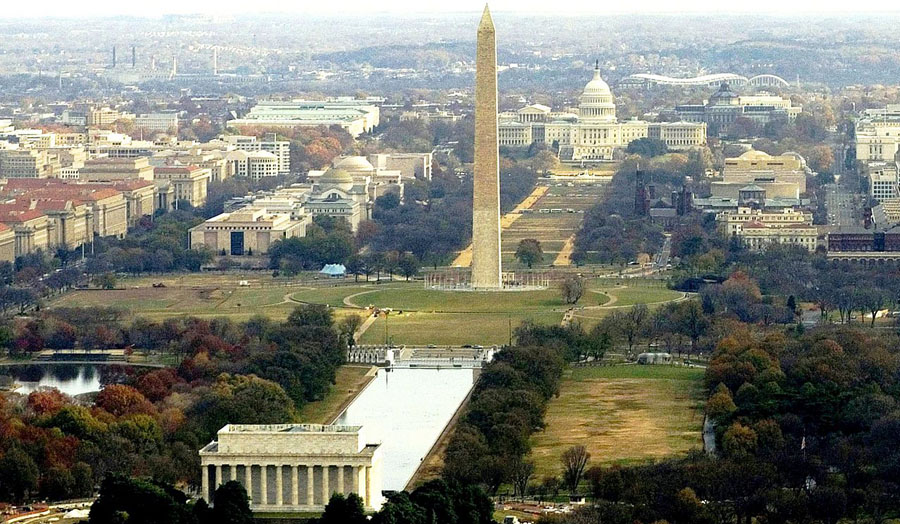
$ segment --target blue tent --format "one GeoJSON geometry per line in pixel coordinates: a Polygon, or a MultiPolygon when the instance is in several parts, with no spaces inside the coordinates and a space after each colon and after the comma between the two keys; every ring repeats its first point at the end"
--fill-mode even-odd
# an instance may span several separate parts
{"type": "Polygon", "coordinates": [[[344,265],[340,264],[326,264],[319,273],[321,273],[333,278],[338,278],[346,276],[346,269],[344,265]]]}

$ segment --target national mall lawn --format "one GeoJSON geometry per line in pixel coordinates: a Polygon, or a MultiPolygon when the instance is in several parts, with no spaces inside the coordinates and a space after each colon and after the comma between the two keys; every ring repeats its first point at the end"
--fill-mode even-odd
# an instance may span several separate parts
{"type": "MultiPolygon", "coordinates": [[[[492,293],[425,290],[422,281],[405,282],[401,280],[374,282],[355,282],[353,278],[330,280],[307,273],[296,279],[275,278],[264,272],[163,275],[119,279],[115,290],[75,290],[49,302],[48,307],[103,306],[118,307],[155,320],[186,316],[205,318],[224,317],[243,322],[254,315],[263,315],[281,321],[301,303],[325,304],[334,308],[336,318],[353,314],[368,316],[367,306],[392,309],[386,319],[382,315],[364,332],[359,344],[456,345],[499,345],[508,343],[512,331],[526,320],[544,324],[558,324],[569,307],[555,288],[534,291],[492,293]]],[[[586,325],[592,324],[614,308],[640,303],[653,304],[681,298],[682,294],[664,288],[660,282],[637,279],[625,280],[595,279],[589,281],[587,291],[576,306],[585,308],[578,313],[586,325]]]]}
{"type": "Polygon", "coordinates": [[[702,447],[701,437],[704,395],[702,381],[705,369],[685,366],[624,364],[613,366],[575,367],[566,370],[559,396],[551,400],[544,420],[546,428],[533,436],[531,459],[535,462],[536,476],[561,475],[563,470],[560,460],[562,453],[571,446],[585,445],[591,456],[590,465],[631,464],[669,457],[702,447]]]}

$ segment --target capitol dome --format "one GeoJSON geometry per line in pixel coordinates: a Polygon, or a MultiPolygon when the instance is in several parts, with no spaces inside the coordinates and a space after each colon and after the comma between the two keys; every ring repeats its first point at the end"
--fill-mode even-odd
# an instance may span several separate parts
{"type": "Polygon", "coordinates": [[[375,170],[374,166],[363,156],[349,156],[339,160],[334,167],[348,171],[357,172],[365,171],[370,172],[375,170]]]}
{"type": "Polygon", "coordinates": [[[322,189],[329,188],[337,188],[345,191],[349,191],[353,187],[354,181],[352,176],[346,170],[335,167],[327,170],[319,179],[318,183],[322,189]]]}
{"type": "Polygon", "coordinates": [[[587,83],[579,100],[579,118],[583,120],[605,120],[614,121],[616,118],[616,111],[611,91],[608,84],[602,79],[599,69],[599,64],[595,64],[594,77],[587,83]]]}
{"type": "Polygon", "coordinates": [[[593,79],[587,83],[583,91],[583,96],[591,95],[592,96],[611,95],[611,91],[609,85],[604,81],[600,75],[599,69],[595,67],[593,79]]]}

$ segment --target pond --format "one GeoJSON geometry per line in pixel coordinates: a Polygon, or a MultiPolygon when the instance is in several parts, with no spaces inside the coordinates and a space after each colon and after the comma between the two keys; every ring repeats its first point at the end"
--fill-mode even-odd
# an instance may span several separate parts
{"type": "Polygon", "coordinates": [[[370,441],[382,443],[381,448],[383,459],[383,490],[402,490],[410,479],[474,384],[474,369],[432,369],[414,368],[408,369],[379,370],[377,376],[338,418],[335,424],[362,425],[370,441]]]}
{"type": "Polygon", "coordinates": [[[32,365],[12,366],[0,368],[0,375],[7,375],[12,377],[13,383],[19,386],[13,390],[23,395],[27,395],[34,391],[44,387],[53,387],[70,396],[99,391],[105,381],[100,380],[103,374],[97,366],[90,365],[50,364],[32,365]]]}

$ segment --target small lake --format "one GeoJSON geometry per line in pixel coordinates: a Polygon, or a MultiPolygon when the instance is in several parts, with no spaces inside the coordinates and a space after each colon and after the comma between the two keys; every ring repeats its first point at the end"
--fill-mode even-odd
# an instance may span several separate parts
{"type": "Polygon", "coordinates": [[[362,425],[369,441],[380,442],[383,459],[383,490],[402,490],[410,479],[474,384],[475,369],[428,369],[416,368],[407,369],[379,370],[376,377],[338,418],[335,424],[362,425]]]}
{"type": "Polygon", "coordinates": [[[49,364],[39,364],[37,365],[29,365],[0,367],[0,375],[9,375],[18,386],[14,391],[21,394],[25,395],[44,387],[53,387],[70,396],[99,391],[102,387],[101,378],[101,372],[97,366],[89,365],[49,364]]]}

